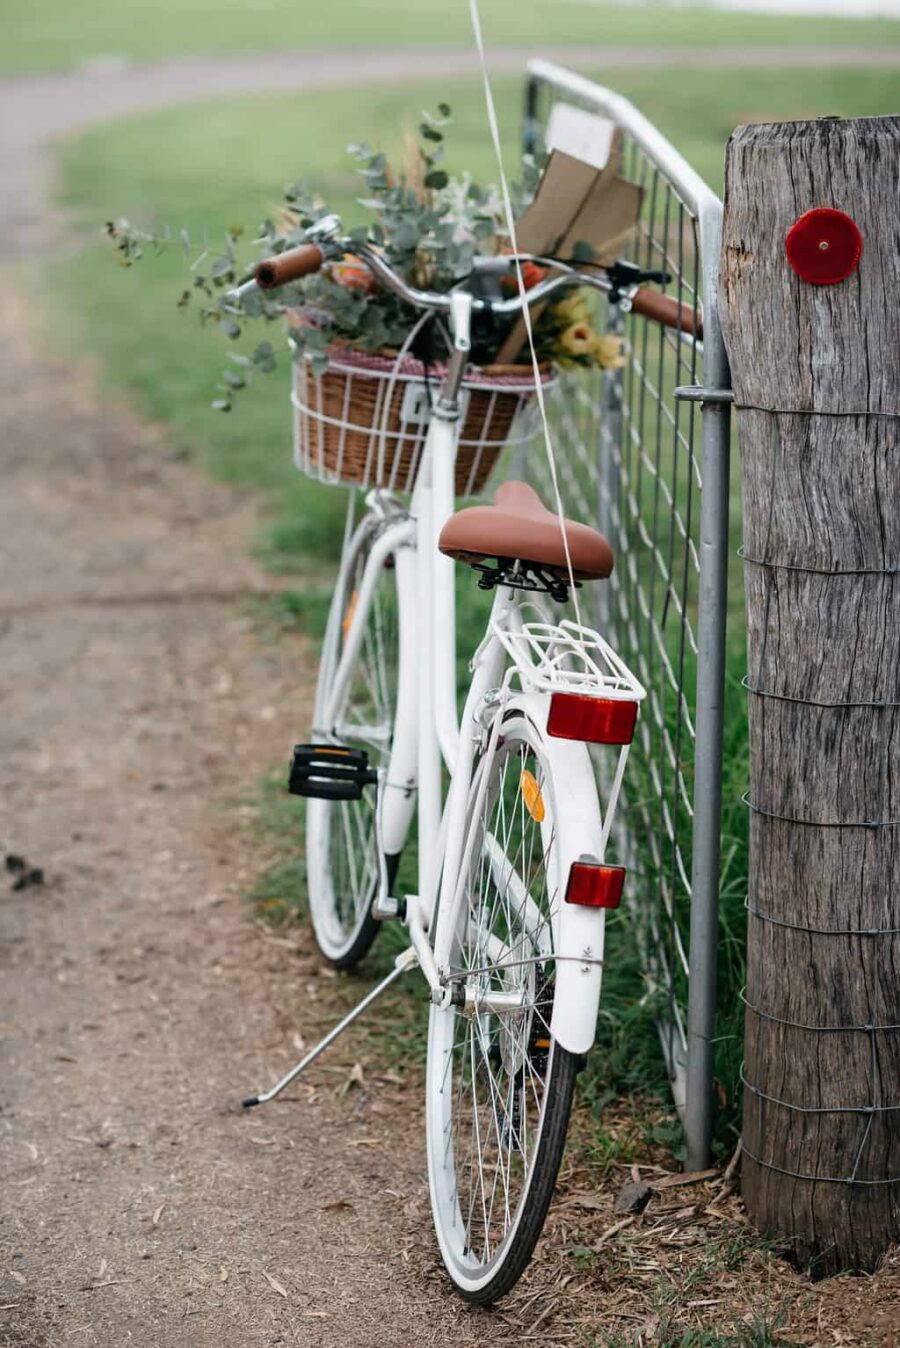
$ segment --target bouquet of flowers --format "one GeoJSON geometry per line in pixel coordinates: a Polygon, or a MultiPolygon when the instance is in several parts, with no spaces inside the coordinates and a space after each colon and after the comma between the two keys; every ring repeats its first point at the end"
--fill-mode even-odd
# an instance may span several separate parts
{"type": "MultiPolygon", "coordinates": [[[[498,255],[511,250],[498,188],[478,186],[467,172],[453,176],[444,167],[450,108],[442,103],[434,114],[424,112],[417,134],[409,137],[400,165],[391,165],[383,153],[365,144],[348,147],[366,187],[359,201],[369,218],[349,235],[378,249],[393,268],[416,287],[447,292],[471,274],[474,257],[498,255]]],[[[243,232],[234,228],[217,254],[205,248],[191,263],[192,286],[182,292],[178,305],[185,307],[199,294],[203,319],[218,324],[230,338],[240,338],[245,322],[276,320],[288,313],[295,357],[306,360],[314,374],[323,374],[337,350],[391,355],[406,342],[419,315],[378,284],[366,266],[352,254],[273,294],[251,294],[238,303],[228,293],[247,272],[238,256],[243,232]]],[[[565,367],[615,367],[623,362],[620,339],[597,332],[595,294],[578,289],[548,303],[535,322],[534,337],[540,361],[565,367]]],[[[264,221],[255,238],[261,256],[270,256],[305,242],[308,230],[329,212],[329,206],[300,183],[287,190],[285,203],[275,217],[264,221]]],[[[249,357],[235,352],[215,407],[230,411],[234,394],[246,385],[254,368],[266,371],[274,367],[273,343],[263,340],[249,357]]],[[[515,324],[487,318],[474,325],[472,364],[490,367],[515,324]]],[[[149,246],[167,242],[172,236],[153,236],[121,221],[106,226],[121,261],[130,266],[149,246]]],[[[531,202],[540,177],[541,163],[526,156],[513,196],[517,215],[531,202]]],[[[424,324],[409,349],[425,365],[444,356],[436,325],[424,324]]],[[[523,268],[523,283],[530,288],[546,274],[543,268],[528,262],[523,268]]],[[[579,245],[578,262],[590,262],[590,248],[579,245]]],[[[190,255],[192,241],[182,234],[182,242],[190,255]]],[[[515,277],[503,282],[515,293],[515,277]]]]}

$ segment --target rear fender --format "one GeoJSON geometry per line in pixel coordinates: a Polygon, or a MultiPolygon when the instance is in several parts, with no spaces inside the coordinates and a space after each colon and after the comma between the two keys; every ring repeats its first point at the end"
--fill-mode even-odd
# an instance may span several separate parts
{"type": "Polygon", "coordinates": [[[550,699],[548,694],[528,693],[514,696],[507,704],[507,711],[519,711],[538,734],[552,785],[551,807],[542,826],[542,843],[547,854],[553,833],[558,862],[553,878],[555,888],[553,933],[558,962],[550,1032],[562,1047],[575,1054],[585,1054],[593,1044],[600,998],[605,930],[605,910],[567,904],[565,894],[571,865],[580,859],[601,860],[602,826],[595,777],[587,747],[583,743],[549,737],[545,732],[550,699]]]}

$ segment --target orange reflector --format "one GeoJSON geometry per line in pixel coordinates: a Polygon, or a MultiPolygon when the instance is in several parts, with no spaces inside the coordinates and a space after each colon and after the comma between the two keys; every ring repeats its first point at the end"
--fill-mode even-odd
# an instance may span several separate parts
{"type": "Polygon", "coordinates": [[[571,867],[565,896],[566,902],[582,906],[613,909],[620,905],[626,871],[621,867],[579,862],[575,862],[571,867]]]}
{"type": "Polygon", "coordinates": [[[547,730],[551,736],[587,742],[616,745],[631,744],[637,717],[638,705],[635,700],[603,699],[580,694],[556,693],[552,695],[547,730]]]}
{"type": "Polygon", "coordinates": [[[355,613],[358,597],[358,591],[354,589],[348,604],[342,623],[342,629],[345,640],[348,637],[355,613]]]}
{"type": "Polygon", "coordinates": [[[520,784],[525,805],[532,819],[539,824],[545,820],[545,808],[540,787],[534,775],[527,769],[522,769],[520,784]]]}

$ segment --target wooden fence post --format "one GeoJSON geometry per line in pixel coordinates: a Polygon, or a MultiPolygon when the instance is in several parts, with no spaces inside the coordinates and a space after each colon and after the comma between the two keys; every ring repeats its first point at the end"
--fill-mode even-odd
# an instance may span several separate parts
{"type": "Polygon", "coordinates": [[[900,1235],[900,117],[745,126],[734,132],[727,149],[723,257],[724,323],[734,385],[743,468],[745,584],[747,606],[751,825],[745,1066],[743,1192],[751,1217],[821,1273],[872,1268],[889,1242],[900,1235]],[[806,246],[791,251],[802,272],[851,269],[845,280],[816,285],[795,272],[786,252],[786,236],[800,216],[822,206],[847,214],[861,232],[862,255],[853,268],[853,224],[820,214],[805,222],[806,246]]]}

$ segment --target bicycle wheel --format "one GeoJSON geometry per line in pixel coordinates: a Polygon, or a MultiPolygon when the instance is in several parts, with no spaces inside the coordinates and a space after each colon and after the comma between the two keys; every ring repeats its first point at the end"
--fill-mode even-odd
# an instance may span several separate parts
{"type": "MultiPolygon", "coordinates": [[[[379,573],[354,667],[332,726],[322,727],[320,718],[337,673],[354,614],[362,580],[376,534],[371,531],[361,539],[331,608],[316,692],[316,727],[340,744],[366,750],[371,765],[379,769],[389,761],[397,699],[399,624],[398,593],[393,558],[389,556],[379,573]]],[[[307,806],[307,870],[310,913],[316,941],[322,954],[337,968],[352,968],[364,957],[378,933],[379,924],[370,914],[379,879],[376,827],[377,794],[374,787],[366,787],[359,801],[309,799],[307,806]]],[[[398,857],[387,858],[388,878],[392,881],[398,857]]]]}
{"type": "Polygon", "coordinates": [[[445,1266],[463,1297],[488,1304],[507,1292],[526,1267],[543,1227],[561,1161],[580,1059],[554,1042],[550,1030],[556,969],[552,920],[564,878],[554,822],[555,792],[539,737],[528,720],[512,716],[493,755],[473,774],[468,828],[472,847],[452,923],[449,965],[461,1005],[431,1010],[426,1087],[430,1186],[435,1227],[445,1266]],[[493,997],[512,1009],[484,1009],[485,999],[493,997]]]}

